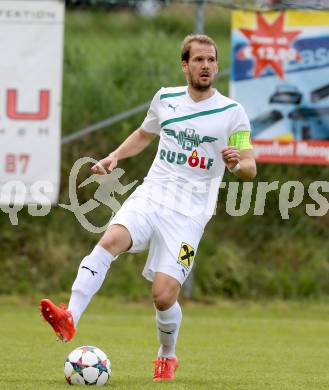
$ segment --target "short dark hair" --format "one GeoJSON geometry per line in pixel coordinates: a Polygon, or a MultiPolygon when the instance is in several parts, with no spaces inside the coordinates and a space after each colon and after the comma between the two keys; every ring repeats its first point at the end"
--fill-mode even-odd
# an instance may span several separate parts
{"type": "Polygon", "coordinates": [[[203,44],[211,45],[215,48],[216,56],[216,61],[218,58],[218,51],[217,46],[214,40],[208,36],[207,35],[197,34],[190,34],[185,37],[182,43],[181,50],[181,60],[184,61],[188,62],[188,61],[190,57],[190,52],[191,46],[193,42],[197,42],[203,44]]]}

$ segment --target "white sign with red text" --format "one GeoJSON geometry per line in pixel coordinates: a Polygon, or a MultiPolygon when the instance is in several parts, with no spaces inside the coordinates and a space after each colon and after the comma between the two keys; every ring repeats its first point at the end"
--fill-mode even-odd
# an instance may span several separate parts
{"type": "Polygon", "coordinates": [[[0,205],[16,203],[26,204],[35,203],[41,204],[57,202],[60,180],[61,107],[64,25],[64,3],[60,0],[0,0],[0,167],[0,205]]]}

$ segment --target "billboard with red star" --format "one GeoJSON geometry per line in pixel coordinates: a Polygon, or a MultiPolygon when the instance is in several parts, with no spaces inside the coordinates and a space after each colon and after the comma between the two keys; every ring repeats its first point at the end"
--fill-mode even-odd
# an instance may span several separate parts
{"type": "Polygon", "coordinates": [[[258,161],[264,162],[320,164],[329,165],[329,12],[321,11],[307,11],[288,10],[277,12],[255,12],[237,11],[232,14],[232,69],[230,87],[230,96],[243,104],[250,118],[254,151],[258,161]]]}

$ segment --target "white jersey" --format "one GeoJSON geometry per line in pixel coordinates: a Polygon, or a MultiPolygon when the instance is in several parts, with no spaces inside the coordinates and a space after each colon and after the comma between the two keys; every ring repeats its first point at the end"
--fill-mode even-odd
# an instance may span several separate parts
{"type": "Polygon", "coordinates": [[[228,140],[234,132],[251,130],[249,121],[242,106],[238,103],[222,95],[216,90],[210,98],[197,102],[193,101],[188,92],[187,86],[170,88],[161,88],[154,96],[146,117],[141,126],[145,132],[158,134],[160,139],[156,156],[143,184],[138,187],[132,195],[148,196],[154,201],[190,217],[197,221],[203,226],[208,222],[215,210],[220,183],[224,174],[225,166],[220,153],[222,149],[228,145],[228,140]]]}

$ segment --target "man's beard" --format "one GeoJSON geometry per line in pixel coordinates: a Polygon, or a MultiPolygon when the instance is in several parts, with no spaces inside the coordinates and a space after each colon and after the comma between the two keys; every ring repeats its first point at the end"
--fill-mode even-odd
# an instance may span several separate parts
{"type": "Polygon", "coordinates": [[[189,79],[190,84],[193,88],[194,89],[198,91],[203,92],[209,90],[212,86],[212,80],[209,79],[209,82],[207,84],[203,84],[199,83],[195,78],[194,80],[192,76],[190,76],[189,79]]]}

